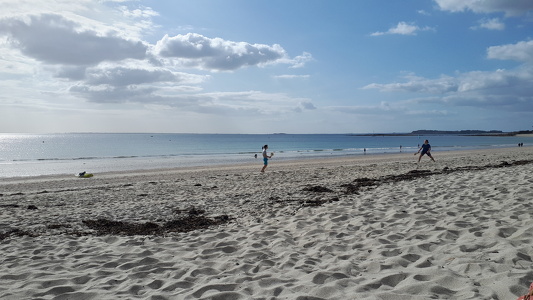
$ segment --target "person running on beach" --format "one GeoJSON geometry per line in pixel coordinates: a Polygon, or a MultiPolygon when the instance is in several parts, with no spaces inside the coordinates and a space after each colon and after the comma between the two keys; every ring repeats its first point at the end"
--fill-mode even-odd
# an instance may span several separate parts
{"type": "Polygon", "coordinates": [[[418,159],[418,162],[420,162],[421,158],[426,154],[430,157],[433,162],[435,162],[435,161],[430,152],[431,151],[431,147],[428,140],[425,140],[423,145],[420,148],[417,153],[413,154],[416,155],[419,153],[420,153],[420,155],[418,159]]]}
{"type": "Polygon", "coordinates": [[[268,159],[272,157],[272,154],[269,156],[266,151],[267,151],[268,147],[268,145],[264,145],[262,148],[262,153],[264,164],[263,168],[261,169],[261,173],[265,173],[264,172],[268,164],[268,159]]]}

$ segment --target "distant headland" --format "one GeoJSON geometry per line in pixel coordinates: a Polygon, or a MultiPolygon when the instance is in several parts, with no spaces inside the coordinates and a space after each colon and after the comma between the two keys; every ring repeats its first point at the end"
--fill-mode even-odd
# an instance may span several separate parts
{"type": "Polygon", "coordinates": [[[445,135],[475,136],[514,136],[522,134],[533,134],[533,130],[525,130],[521,131],[505,132],[497,130],[483,131],[485,130],[463,130],[455,131],[433,130],[417,130],[409,133],[379,133],[357,134],[349,134],[355,136],[418,136],[422,135],[426,136],[445,135]]]}

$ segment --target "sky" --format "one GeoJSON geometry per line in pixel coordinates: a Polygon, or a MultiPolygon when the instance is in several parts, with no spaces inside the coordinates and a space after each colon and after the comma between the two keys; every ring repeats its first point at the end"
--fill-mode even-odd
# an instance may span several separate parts
{"type": "Polygon", "coordinates": [[[0,15],[0,133],[112,132],[189,133],[401,133],[416,130],[495,130],[510,131],[533,130],[533,0],[268,0],[138,0],[3,0],[0,15]]]}

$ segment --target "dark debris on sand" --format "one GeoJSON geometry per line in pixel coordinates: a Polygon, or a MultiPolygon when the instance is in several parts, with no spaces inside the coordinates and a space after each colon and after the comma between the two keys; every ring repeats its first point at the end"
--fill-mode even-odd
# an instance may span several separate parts
{"type": "MultiPolygon", "coordinates": [[[[376,179],[370,178],[358,178],[349,183],[340,185],[344,190],[344,195],[358,195],[362,189],[373,188],[377,187],[382,184],[413,180],[423,177],[434,175],[465,171],[472,171],[506,167],[524,165],[533,163],[533,160],[522,160],[509,163],[504,161],[499,164],[480,166],[470,166],[458,167],[453,169],[446,167],[441,170],[437,170],[433,171],[429,170],[412,170],[404,174],[392,175],[384,176],[376,179]]],[[[339,201],[338,197],[330,199],[297,200],[282,200],[277,197],[275,199],[271,198],[271,200],[275,200],[276,203],[287,203],[297,201],[300,205],[300,207],[307,207],[320,206],[327,203],[331,203],[335,201],[339,201]]],[[[303,188],[303,191],[318,193],[335,193],[335,191],[327,187],[316,185],[313,186],[309,185],[303,188]]]]}
{"type": "Polygon", "coordinates": [[[305,191],[307,191],[319,193],[333,192],[332,190],[326,187],[318,186],[308,186],[303,189],[305,191]]]}
{"type": "MultiPolygon", "coordinates": [[[[388,183],[392,183],[411,180],[432,175],[447,174],[455,172],[466,171],[485,170],[485,169],[509,167],[529,164],[533,163],[533,160],[522,160],[509,163],[504,161],[499,164],[480,166],[472,166],[458,167],[454,169],[446,167],[439,171],[423,170],[412,170],[404,174],[384,176],[376,179],[368,178],[358,178],[349,183],[340,185],[344,190],[345,195],[359,194],[362,189],[367,188],[377,187],[382,184],[388,183]]],[[[335,192],[327,187],[319,186],[306,186],[303,190],[317,193],[328,192],[335,192]]],[[[313,203],[312,205],[305,205],[308,206],[318,206],[332,201],[327,200],[313,200],[306,202],[313,203]]]]}
{"type": "MultiPolygon", "coordinates": [[[[98,235],[122,235],[126,236],[141,235],[162,235],[173,232],[188,232],[201,229],[206,229],[212,226],[217,226],[228,222],[233,219],[226,215],[216,216],[211,218],[201,215],[205,212],[201,210],[191,209],[188,215],[183,217],[168,221],[161,225],[154,222],[134,223],[104,219],[90,220],[83,220],[82,223],[90,229],[94,230],[94,232],[88,231],[75,231],[70,233],[79,236],[83,236],[95,234],[98,235]]],[[[0,241],[10,237],[35,236],[39,235],[27,231],[23,231],[19,229],[13,229],[6,232],[0,232],[0,241]]],[[[51,224],[46,227],[50,229],[72,228],[70,224],[51,224]]]]}
{"type": "Polygon", "coordinates": [[[299,202],[302,207],[313,207],[320,206],[327,203],[331,203],[341,200],[337,197],[333,197],[335,198],[327,199],[323,199],[305,200],[300,200],[299,202]]]}
{"type": "Polygon", "coordinates": [[[341,186],[346,188],[345,194],[358,194],[361,188],[366,187],[375,187],[385,183],[392,183],[418,179],[416,178],[426,177],[431,175],[446,174],[463,171],[472,171],[507,167],[524,165],[533,163],[533,160],[522,160],[509,163],[503,160],[500,164],[493,165],[477,166],[466,166],[453,169],[446,167],[440,171],[420,170],[412,170],[404,174],[384,176],[378,179],[361,178],[355,179],[352,183],[341,185],[341,186]]]}
{"type": "MultiPolygon", "coordinates": [[[[200,229],[204,229],[226,223],[234,219],[226,215],[218,216],[211,218],[204,216],[206,210],[198,209],[193,206],[183,210],[176,210],[175,213],[186,214],[185,216],[160,224],[155,222],[135,223],[103,219],[91,220],[84,220],[82,224],[95,231],[79,232],[69,232],[72,234],[81,235],[91,235],[96,233],[98,235],[162,235],[173,232],[188,232],[200,229]]],[[[377,187],[382,184],[413,180],[422,177],[441,174],[446,174],[465,171],[473,171],[524,165],[533,163],[533,160],[519,160],[521,161],[509,162],[503,161],[499,164],[480,166],[467,166],[454,168],[454,169],[446,167],[441,170],[412,170],[404,174],[384,176],[376,179],[368,178],[358,178],[347,184],[342,185],[345,195],[358,194],[363,189],[377,187]]],[[[324,204],[339,201],[339,197],[332,197],[328,199],[296,200],[282,200],[278,197],[274,197],[270,199],[277,203],[282,203],[297,202],[300,207],[309,207],[320,206],[324,204]]],[[[4,232],[0,232],[0,241],[10,237],[37,236],[37,234],[16,228],[4,232]]],[[[327,187],[321,186],[312,186],[308,185],[302,190],[317,193],[335,193],[335,191],[327,187]]],[[[66,229],[71,228],[71,224],[53,224],[48,226],[48,229],[66,229]]],[[[1,204],[0,208],[22,208],[24,207],[17,204],[1,204]]],[[[24,208],[30,210],[39,209],[33,205],[29,205],[24,208]]]]}
{"type": "Polygon", "coordinates": [[[341,185],[341,187],[345,187],[345,194],[358,194],[360,189],[364,187],[371,187],[375,186],[379,183],[379,179],[362,178],[358,178],[360,179],[355,179],[352,183],[341,185]]]}
{"type": "Polygon", "coordinates": [[[0,241],[1,241],[9,237],[16,236],[16,237],[29,236],[37,236],[30,232],[21,230],[17,228],[15,229],[13,229],[6,232],[0,232],[0,241]]]}
{"type": "Polygon", "coordinates": [[[213,218],[209,218],[202,215],[194,214],[188,214],[190,215],[169,221],[168,221],[161,225],[153,222],[137,223],[133,223],[103,219],[91,220],[84,220],[83,223],[88,227],[96,231],[98,235],[105,235],[109,234],[114,235],[125,235],[129,236],[136,235],[161,235],[172,232],[187,232],[200,229],[206,229],[211,226],[217,226],[229,222],[231,218],[227,215],[217,216],[213,218]]]}

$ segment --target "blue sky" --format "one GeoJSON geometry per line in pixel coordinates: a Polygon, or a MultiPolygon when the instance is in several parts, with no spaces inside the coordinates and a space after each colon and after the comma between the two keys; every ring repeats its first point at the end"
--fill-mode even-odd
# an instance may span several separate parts
{"type": "Polygon", "coordinates": [[[533,129],[533,0],[413,0],[401,1],[379,0],[322,1],[314,0],[247,0],[131,1],[3,0],[0,18],[0,132],[155,132],[226,133],[343,133],[408,132],[421,129],[446,130],[472,129],[513,131],[533,129]]]}

